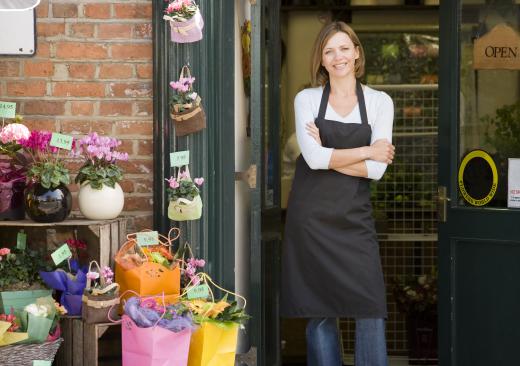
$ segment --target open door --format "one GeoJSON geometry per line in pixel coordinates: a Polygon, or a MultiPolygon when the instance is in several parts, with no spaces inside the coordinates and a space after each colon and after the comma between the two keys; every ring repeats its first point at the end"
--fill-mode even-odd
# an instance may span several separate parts
{"type": "Polygon", "coordinates": [[[508,158],[520,158],[519,130],[520,126],[520,35],[520,6],[518,1],[481,1],[459,0],[440,2],[440,103],[439,136],[439,337],[440,366],[502,366],[518,364],[518,341],[520,337],[520,210],[508,207],[508,192],[514,194],[519,182],[508,180],[508,158]],[[517,63],[508,68],[506,57],[516,59],[517,63]],[[483,65],[475,68],[477,59],[483,60],[483,65]],[[488,39],[489,35],[497,32],[496,26],[501,26],[498,33],[488,39]],[[485,50],[483,54],[478,54],[478,48],[485,50]],[[491,42],[482,47],[482,42],[491,42]],[[508,28],[514,31],[501,31],[508,28]]]}

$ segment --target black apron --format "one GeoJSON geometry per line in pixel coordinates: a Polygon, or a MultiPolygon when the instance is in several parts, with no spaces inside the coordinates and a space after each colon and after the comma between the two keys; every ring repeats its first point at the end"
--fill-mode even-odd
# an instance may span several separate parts
{"type": "MultiPolygon", "coordinates": [[[[369,179],[350,176],[331,170],[311,170],[301,155],[297,159],[294,179],[289,198],[282,255],[281,317],[330,317],[383,318],[387,316],[385,289],[370,199],[369,179]]],[[[346,123],[325,119],[330,91],[328,82],[324,88],[316,122],[324,148],[347,149],[370,145],[371,135],[361,84],[357,80],[356,91],[362,123],[346,123]]]]}

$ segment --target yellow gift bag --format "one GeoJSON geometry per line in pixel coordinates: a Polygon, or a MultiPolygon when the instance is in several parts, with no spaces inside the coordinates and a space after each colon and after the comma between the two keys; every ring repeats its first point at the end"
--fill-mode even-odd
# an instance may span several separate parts
{"type": "MultiPolygon", "coordinates": [[[[124,293],[128,290],[134,291],[142,296],[152,296],[164,293],[165,303],[173,303],[177,302],[180,296],[180,270],[171,253],[171,248],[172,242],[180,236],[180,230],[177,228],[173,228],[168,235],[168,239],[160,234],[160,241],[158,245],[141,248],[137,243],[136,234],[129,234],[127,237],[128,241],[121,247],[115,257],[115,280],[120,286],[120,293],[124,293]],[[173,229],[177,231],[175,237],[171,239],[170,234],[173,229]],[[160,256],[154,255],[159,252],[160,256]],[[169,259],[168,263],[163,261],[169,259]]],[[[133,295],[129,293],[124,296],[125,300],[133,295]]]]}

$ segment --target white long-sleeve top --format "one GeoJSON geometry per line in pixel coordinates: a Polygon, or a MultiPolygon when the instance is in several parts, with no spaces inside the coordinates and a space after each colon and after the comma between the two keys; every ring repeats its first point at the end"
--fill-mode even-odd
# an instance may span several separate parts
{"type": "MultiPolygon", "coordinates": [[[[297,139],[303,157],[311,169],[328,169],[333,149],[321,146],[306,132],[306,123],[313,122],[317,118],[323,91],[322,87],[304,89],[296,95],[294,103],[295,115],[295,123],[297,139]]],[[[384,138],[391,142],[392,140],[392,133],[394,113],[394,109],[393,102],[389,95],[383,92],[375,90],[363,85],[363,89],[368,120],[372,130],[371,144],[377,140],[384,138]]],[[[347,123],[362,123],[359,108],[359,104],[355,106],[351,113],[344,117],[335,112],[329,103],[325,115],[326,119],[347,123]]],[[[365,160],[368,178],[375,180],[381,179],[387,167],[387,164],[371,160],[365,160]]]]}

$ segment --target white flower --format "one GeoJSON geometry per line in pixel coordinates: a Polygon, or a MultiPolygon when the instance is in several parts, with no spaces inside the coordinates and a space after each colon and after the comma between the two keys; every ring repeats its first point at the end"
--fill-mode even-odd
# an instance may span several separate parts
{"type": "Polygon", "coordinates": [[[197,94],[198,93],[194,92],[188,95],[188,96],[191,100],[195,100],[197,98],[197,94]]]}
{"type": "Polygon", "coordinates": [[[418,282],[420,285],[424,285],[425,284],[427,279],[426,275],[425,275],[418,277],[418,282]]]}
{"type": "Polygon", "coordinates": [[[30,314],[41,317],[47,317],[48,315],[48,308],[42,305],[32,304],[25,306],[24,310],[30,314]]]}

